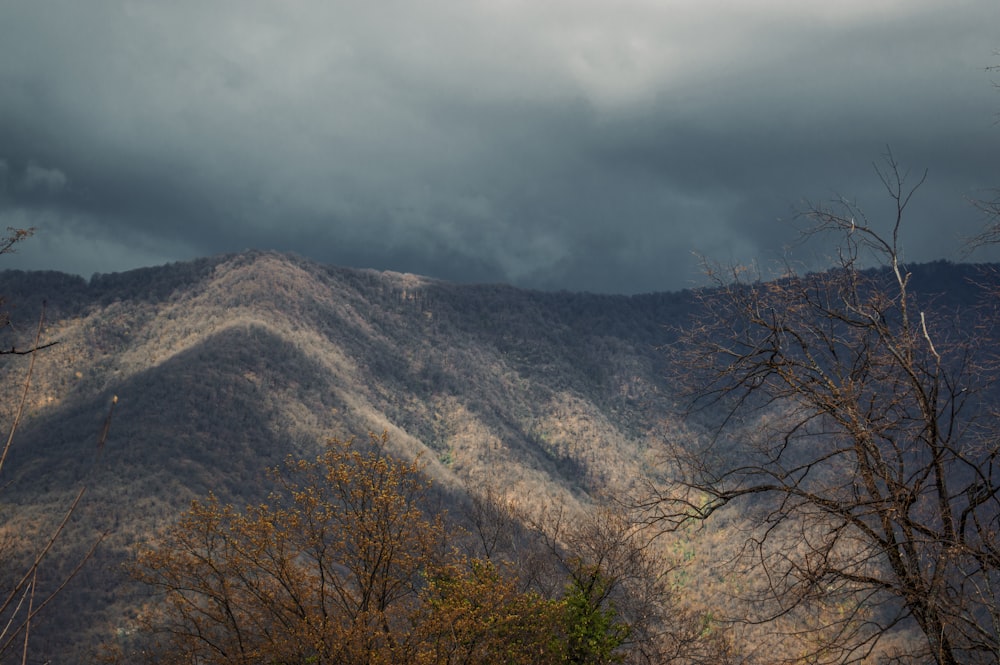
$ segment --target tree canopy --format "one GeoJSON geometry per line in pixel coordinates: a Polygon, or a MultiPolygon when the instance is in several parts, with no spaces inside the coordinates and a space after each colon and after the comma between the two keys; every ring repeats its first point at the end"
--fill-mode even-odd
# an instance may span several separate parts
{"type": "Polygon", "coordinates": [[[608,578],[600,564],[579,564],[555,597],[525,587],[504,562],[462,553],[453,529],[443,514],[427,512],[429,484],[418,461],[403,462],[386,454],[387,437],[372,435],[366,445],[334,438],[314,460],[289,459],[276,473],[278,487],[266,502],[239,510],[212,497],[195,502],[182,518],[136,556],[133,574],[157,593],[140,614],[135,644],[118,644],[116,656],[121,661],[239,665],[264,662],[452,664],[456,663],[575,663],[593,665],[623,662],[628,654],[624,646],[630,629],[609,599],[608,578]]]}

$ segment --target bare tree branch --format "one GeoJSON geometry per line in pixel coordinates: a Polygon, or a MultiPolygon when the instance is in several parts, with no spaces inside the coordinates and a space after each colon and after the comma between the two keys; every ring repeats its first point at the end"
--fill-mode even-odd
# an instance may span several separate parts
{"type": "Polygon", "coordinates": [[[651,521],[669,530],[709,518],[736,504],[753,519],[741,559],[758,580],[752,621],[769,623],[781,619],[815,662],[860,662],[873,654],[891,630],[917,630],[924,642],[908,654],[946,664],[977,662],[1000,649],[995,581],[1000,572],[998,525],[1000,521],[1000,469],[995,468],[996,445],[983,445],[984,437],[998,435],[1000,424],[986,417],[978,396],[996,380],[996,367],[979,344],[985,337],[969,311],[966,321],[947,319],[933,301],[916,296],[901,258],[900,234],[906,210],[927,172],[911,184],[890,151],[876,171],[896,209],[883,234],[856,204],[843,200],[805,211],[806,235],[833,234],[838,240],[839,266],[825,273],[800,275],[786,265],[786,277],[768,283],[745,278],[748,273],[734,270],[702,295],[707,315],[701,325],[685,332],[674,352],[683,358],[693,408],[724,409],[712,437],[701,445],[679,444],[669,448],[677,473],[673,483],[654,492],[645,503],[651,521]],[[862,254],[883,268],[863,269],[862,254]]]}

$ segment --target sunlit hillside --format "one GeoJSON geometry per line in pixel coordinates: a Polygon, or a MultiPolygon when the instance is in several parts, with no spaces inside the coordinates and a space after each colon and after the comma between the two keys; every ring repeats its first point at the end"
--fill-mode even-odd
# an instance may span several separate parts
{"type": "MultiPolygon", "coordinates": [[[[699,314],[692,292],[621,296],[534,292],[504,286],[451,284],[411,275],[331,268],[288,255],[250,252],[85,279],[54,273],[0,272],[0,287],[12,320],[1,341],[4,348],[29,346],[40,320],[42,343],[56,342],[36,355],[24,422],[15,436],[3,498],[9,529],[41,530],[84,485],[88,491],[52,562],[67,565],[105,533],[94,557],[38,625],[37,657],[58,659],[69,650],[92,646],[121,630],[137,597],[119,569],[133,545],[173,521],[192,499],[211,493],[238,504],[258,500],[268,490],[267,470],[288,456],[315,454],[326,439],[386,431],[399,457],[423,459],[446,507],[459,513],[469,488],[501,490],[532,515],[558,505],[571,513],[586,510],[597,498],[637,496],[671,470],[662,461],[662,443],[699,435],[712,413],[682,420],[683,399],[670,379],[672,338],[699,314]],[[107,440],[97,445],[114,397],[118,396],[107,440]]],[[[669,548],[676,560],[697,562],[706,578],[686,570],[677,576],[694,597],[715,598],[732,581],[724,569],[725,532],[719,530],[677,538],[669,548]]],[[[936,264],[915,269],[914,288],[947,292],[939,307],[958,313],[966,280],[978,273],[971,267],[936,264]]],[[[4,422],[11,422],[31,357],[10,354],[3,359],[2,406],[4,422]]]]}

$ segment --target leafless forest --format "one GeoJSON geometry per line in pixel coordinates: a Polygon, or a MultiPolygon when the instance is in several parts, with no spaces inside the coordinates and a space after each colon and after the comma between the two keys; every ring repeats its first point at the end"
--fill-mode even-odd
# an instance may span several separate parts
{"type": "MultiPolygon", "coordinates": [[[[5,609],[13,639],[4,656],[12,662],[83,660],[193,662],[364,662],[468,662],[996,662],[997,509],[994,366],[997,277],[992,267],[941,263],[863,269],[849,262],[834,272],[761,282],[740,273],[713,289],[632,296],[531,292],[503,286],[462,286],[409,275],[329,268],[285,254],[252,252],[84,279],[57,273],[2,272],[0,285],[9,319],[0,347],[13,350],[54,343],[34,353],[3,356],[3,417],[12,422],[24,392],[25,405],[2,472],[3,549],[8,571],[38,570],[30,586],[36,600],[73,576],[30,625],[26,653],[19,594],[5,609]],[[393,532],[408,559],[384,579],[403,586],[374,605],[342,603],[340,633],[308,612],[281,614],[292,605],[327,607],[309,580],[324,579],[341,599],[354,598],[363,585],[339,577],[359,555],[360,531],[339,545],[317,534],[319,504],[303,504],[304,487],[351,488],[372,468],[392,479],[395,505],[421,533],[393,532]],[[210,561],[283,579],[285,600],[268,606],[273,589],[245,582],[238,595],[220,597],[192,563],[217,535],[229,548],[210,561]],[[235,606],[246,613],[205,627],[182,615],[156,614],[183,588],[200,588],[199,607],[235,606]],[[257,646],[211,658],[177,637],[196,624],[219,646],[238,633],[257,646]],[[85,489],[51,551],[35,569],[30,559],[85,489]],[[320,540],[340,554],[307,568],[303,558],[320,540]],[[334,468],[342,475],[317,482],[279,471],[297,463],[306,475],[334,468]],[[296,626],[265,650],[260,624],[296,626]],[[249,542],[283,548],[245,558],[249,542]],[[573,625],[601,637],[584,650],[573,625]],[[263,564],[291,566],[288,578],[263,564]],[[495,623],[503,612],[528,619],[495,623]],[[523,647],[502,653],[494,640],[523,647]]],[[[327,496],[324,519],[344,513],[345,499],[327,496]]],[[[362,512],[340,535],[376,519],[362,512]]],[[[848,243],[865,241],[857,228],[847,228],[848,243]]]]}

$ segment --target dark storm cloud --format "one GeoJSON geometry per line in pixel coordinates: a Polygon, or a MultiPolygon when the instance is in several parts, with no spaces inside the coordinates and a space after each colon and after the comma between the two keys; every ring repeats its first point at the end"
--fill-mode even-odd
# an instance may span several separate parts
{"type": "Polygon", "coordinates": [[[39,232],[8,265],[62,269],[88,274],[253,247],[292,250],[329,263],[416,272],[461,281],[509,281],[524,286],[628,292],[682,288],[698,281],[697,254],[740,262],[778,257],[794,235],[778,218],[790,218],[803,201],[845,195],[879,213],[884,200],[871,167],[889,145],[903,164],[931,174],[914,203],[905,245],[909,259],[955,258],[962,235],[972,235],[981,221],[966,200],[1000,183],[994,114],[1000,105],[984,67],[995,62],[997,8],[992,0],[807,3],[773,0],[754,2],[431,0],[423,2],[136,2],[7,2],[0,14],[0,225],[39,227],[39,232]]]}

